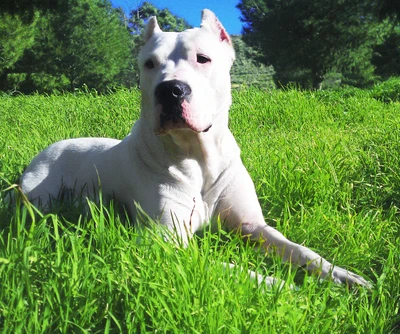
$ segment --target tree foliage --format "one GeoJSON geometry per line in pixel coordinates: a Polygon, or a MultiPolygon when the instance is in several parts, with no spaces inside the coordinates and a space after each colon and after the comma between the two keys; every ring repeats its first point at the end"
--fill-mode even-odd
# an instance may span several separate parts
{"type": "Polygon", "coordinates": [[[261,58],[263,62],[273,65],[276,71],[276,79],[284,83],[294,79],[306,86],[310,85],[315,88],[319,87],[325,75],[329,72],[334,71],[342,73],[351,83],[365,84],[373,80],[374,70],[371,60],[373,53],[373,47],[381,42],[388,29],[386,24],[379,22],[374,14],[374,4],[366,0],[315,1],[301,0],[242,0],[238,6],[242,13],[242,20],[244,24],[244,37],[246,42],[262,51],[261,58]]]}
{"type": "Polygon", "coordinates": [[[158,24],[163,31],[172,31],[179,32],[188,29],[192,27],[187,21],[171,13],[168,8],[163,9],[159,9],[152,4],[148,2],[144,2],[141,6],[134,10],[130,12],[129,24],[129,28],[133,35],[140,35],[144,28],[149,18],[153,16],[157,17],[158,24]]]}
{"type": "Polygon", "coordinates": [[[236,59],[231,70],[231,78],[233,87],[240,85],[248,85],[271,89],[276,88],[273,80],[274,70],[272,66],[268,66],[257,60],[259,57],[258,51],[255,49],[246,45],[241,36],[231,36],[235,51],[236,59]]]}
{"type": "Polygon", "coordinates": [[[377,0],[375,3],[375,12],[381,20],[389,18],[390,20],[397,21],[400,17],[400,1],[392,0],[377,0]]]}
{"type": "Polygon", "coordinates": [[[372,63],[376,68],[376,73],[382,78],[386,79],[392,76],[400,76],[400,24],[390,32],[385,39],[384,42],[374,48],[374,55],[372,59],[372,63]]]}
{"type": "Polygon", "coordinates": [[[36,26],[38,17],[37,13],[31,22],[27,22],[17,14],[12,14],[8,12],[2,12],[0,15],[0,76],[15,64],[23,56],[24,52],[32,46],[34,42],[36,26]]]}
{"type": "MultiPolygon", "coordinates": [[[[232,81],[234,85],[245,84],[273,88],[271,77],[275,72],[275,80],[284,84],[294,81],[306,87],[318,87],[324,78],[341,78],[342,83],[360,86],[367,84],[376,78],[387,78],[394,75],[400,75],[400,2],[389,0],[340,0],[330,1],[314,0],[241,0],[238,6],[241,10],[244,24],[244,37],[233,36],[237,59],[232,69],[232,81]]],[[[3,0],[0,3],[0,90],[28,92],[50,92],[54,90],[71,90],[85,86],[102,91],[117,85],[131,86],[138,84],[139,72],[137,65],[137,58],[142,41],[141,33],[149,17],[156,16],[163,31],[182,31],[192,27],[185,20],[171,13],[167,8],[161,10],[147,1],[127,15],[122,10],[113,8],[108,0],[3,0]]]]}
{"type": "MultiPolygon", "coordinates": [[[[97,0],[58,0],[50,10],[37,8],[41,16],[35,21],[35,27],[31,31],[33,42],[28,47],[24,48],[23,56],[19,57],[17,61],[7,67],[3,66],[7,73],[4,83],[8,89],[15,86],[21,91],[25,92],[36,91],[50,91],[54,89],[69,90],[85,85],[100,90],[104,90],[109,86],[117,84],[124,71],[128,68],[131,58],[130,49],[131,40],[128,32],[123,25],[117,10],[113,9],[109,1],[97,0]]],[[[15,59],[20,53],[12,52],[15,59]]]]}

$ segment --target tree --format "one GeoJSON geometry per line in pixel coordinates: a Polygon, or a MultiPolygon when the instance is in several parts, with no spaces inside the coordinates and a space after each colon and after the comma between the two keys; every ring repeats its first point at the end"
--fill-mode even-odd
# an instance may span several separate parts
{"type": "Polygon", "coordinates": [[[0,89],[5,90],[13,88],[26,79],[26,73],[15,73],[14,68],[24,55],[27,52],[32,48],[35,43],[35,39],[39,30],[38,26],[41,16],[41,10],[45,9],[50,10],[57,8],[61,0],[56,0],[52,1],[46,0],[2,0],[0,3],[0,89]]]}
{"type": "Polygon", "coordinates": [[[258,56],[257,50],[245,44],[241,36],[231,36],[235,51],[235,57],[236,59],[231,70],[232,84],[233,88],[237,85],[251,85],[271,89],[276,87],[273,81],[274,70],[273,70],[272,66],[267,66],[257,60],[258,56]]]}
{"type": "Polygon", "coordinates": [[[368,1],[356,0],[329,1],[289,0],[242,0],[238,6],[242,13],[242,20],[244,24],[244,37],[246,42],[262,51],[261,59],[268,64],[272,64],[276,72],[276,80],[286,82],[300,75],[305,86],[309,80],[313,88],[319,88],[325,75],[331,71],[336,71],[351,74],[357,74],[360,80],[367,81],[373,72],[373,67],[370,63],[373,46],[378,43],[383,34],[380,25],[371,13],[371,6],[368,1]]]}
{"type": "Polygon", "coordinates": [[[400,19],[400,3],[399,1],[387,0],[377,0],[375,6],[375,11],[378,16],[380,19],[384,19],[389,18],[390,20],[397,21],[400,19]]]}
{"type": "Polygon", "coordinates": [[[392,28],[390,29],[383,42],[374,48],[374,55],[372,59],[372,63],[376,68],[375,73],[379,75],[381,78],[386,79],[392,76],[400,76],[400,1],[384,0],[379,0],[376,2],[375,13],[381,21],[387,21],[392,24],[392,28]]]}
{"type": "Polygon", "coordinates": [[[108,1],[90,0],[76,1],[74,5],[68,6],[68,10],[58,16],[51,16],[51,25],[58,42],[54,49],[57,61],[57,67],[60,73],[64,74],[69,80],[71,89],[85,85],[103,90],[109,85],[114,84],[117,76],[128,67],[130,59],[130,42],[129,34],[123,26],[117,12],[108,1]]]}
{"type": "Polygon", "coordinates": [[[192,27],[187,21],[179,17],[174,15],[170,12],[168,8],[163,9],[159,9],[152,4],[148,2],[144,2],[141,6],[134,10],[130,12],[129,27],[130,30],[133,35],[140,35],[144,28],[148,20],[152,16],[156,16],[158,23],[160,27],[163,31],[173,31],[178,32],[183,31],[192,27]]]}
{"type": "Polygon", "coordinates": [[[38,15],[36,14],[34,19],[30,22],[26,22],[17,14],[11,14],[7,12],[0,13],[0,76],[13,66],[23,55],[26,50],[33,46],[36,30],[36,26],[38,15]]]}
{"type": "Polygon", "coordinates": [[[82,87],[83,85],[103,91],[108,87],[119,83],[121,75],[128,67],[131,60],[131,39],[129,33],[123,25],[117,10],[112,7],[110,2],[106,0],[58,0],[55,6],[50,10],[42,9],[40,17],[37,22],[37,32],[33,45],[25,51],[23,56],[13,67],[13,73],[8,75],[8,85],[15,84],[15,80],[19,79],[20,90],[24,92],[34,91],[71,90],[82,87]]]}
{"type": "Polygon", "coordinates": [[[400,76],[400,26],[397,26],[388,34],[385,40],[382,44],[378,45],[374,48],[374,55],[372,59],[372,63],[376,68],[376,73],[385,80],[391,76],[400,76]]]}

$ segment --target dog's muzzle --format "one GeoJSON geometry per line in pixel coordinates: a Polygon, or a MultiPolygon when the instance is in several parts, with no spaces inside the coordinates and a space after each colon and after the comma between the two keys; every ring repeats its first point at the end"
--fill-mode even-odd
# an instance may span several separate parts
{"type": "Polygon", "coordinates": [[[155,96],[156,104],[160,107],[159,120],[159,124],[160,128],[158,133],[161,134],[174,129],[190,129],[195,132],[207,132],[211,127],[211,123],[202,128],[201,122],[197,123],[202,120],[198,118],[193,114],[193,110],[191,105],[192,93],[191,87],[183,81],[175,80],[170,80],[168,81],[164,81],[157,85],[155,91],[155,96]]]}
{"type": "Polygon", "coordinates": [[[182,119],[182,113],[183,109],[182,105],[185,100],[189,102],[192,91],[189,85],[181,81],[177,80],[168,80],[160,83],[156,88],[155,93],[156,102],[162,106],[162,112],[160,116],[160,122],[162,127],[166,122],[171,122],[175,123],[182,119]]]}

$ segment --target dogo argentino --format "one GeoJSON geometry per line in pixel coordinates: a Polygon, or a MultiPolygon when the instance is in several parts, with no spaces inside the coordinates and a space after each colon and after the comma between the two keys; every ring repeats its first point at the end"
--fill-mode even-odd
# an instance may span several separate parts
{"type": "Polygon", "coordinates": [[[252,180],[241,161],[239,148],[228,127],[228,112],[231,104],[230,69],[235,57],[231,39],[212,11],[203,10],[201,26],[178,33],[162,32],[155,17],[150,18],[144,33],[145,44],[139,55],[140,87],[142,94],[141,117],[134,125],[130,134],[123,141],[104,138],[84,138],[65,140],[55,143],[36,156],[21,178],[22,190],[34,204],[41,203],[43,209],[48,209],[52,198],[57,198],[64,189],[93,198],[96,186],[100,183],[102,194],[110,196],[127,208],[134,219],[136,212],[136,201],[150,217],[157,217],[160,223],[177,233],[184,243],[205,224],[214,223],[219,219],[227,230],[235,230],[254,240],[263,240],[263,247],[267,251],[274,250],[285,260],[306,268],[338,283],[370,285],[364,278],[330,263],[312,250],[288,240],[279,232],[265,223],[252,180]]]}

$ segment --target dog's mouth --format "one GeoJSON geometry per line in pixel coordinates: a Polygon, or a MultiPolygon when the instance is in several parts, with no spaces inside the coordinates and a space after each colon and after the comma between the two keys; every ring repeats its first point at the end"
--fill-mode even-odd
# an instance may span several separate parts
{"type": "Polygon", "coordinates": [[[204,133],[209,131],[212,126],[211,124],[210,126],[203,130],[202,132],[204,132],[204,133]]]}
{"type": "MultiPolygon", "coordinates": [[[[164,134],[172,130],[188,130],[197,133],[205,133],[209,131],[212,126],[212,124],[202,127],[199,126],[194,118],[185,118],[183,112],[171,112],[169,111],[166,113],[162,111],[159,115],[160,131],[157,132],[160,134],[164,134]]],[[[165,108],[160,107],[163,109],[165,108]]]]}
{"type": "Polygon", "coordinates": [[[205,124],[197,117],[192,114],[190,103],[185,100],[181,104],[166,105],[158,104],[155,109],[158,109],[159,125],[159,129],[155,132],[158,134],[165,134],[173,130],[182,130],[191,131],[197,133],[205,133],[209,131],[213,124],[205,124]]]}
{"type": "Polygon", "coordinates": [[[173,124],[186,123],[183,117],[182,116],[183,108],[181,104],[170,106],[165,106],[161,105],[160,122],[160,127],[164,127],[170,123],[173,124]]]}

